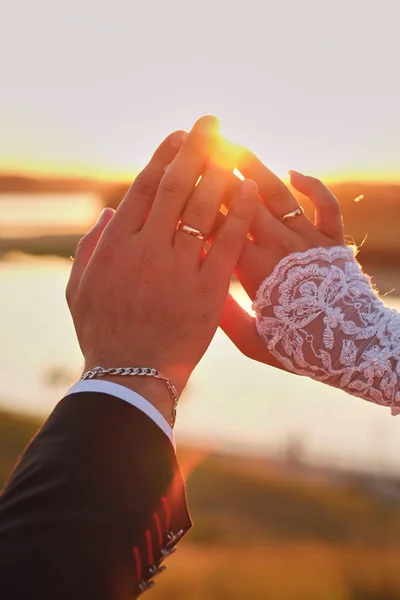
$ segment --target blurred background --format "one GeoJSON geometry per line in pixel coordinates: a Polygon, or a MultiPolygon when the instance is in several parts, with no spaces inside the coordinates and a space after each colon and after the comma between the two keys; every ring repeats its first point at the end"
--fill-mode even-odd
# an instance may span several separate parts
{"type": "MultiPolygon", "coordinates": [[[[234,141],[248,146],[283,179],[291,168],[322,178],[340,199],[347,233],[362,247],[359,258],[390,306],[400,310],[400,109],[398,3],[387,0],[369,4],[355,0],[328,2],[204,0],[198,3],[176,0],[147,2],[76,0],[60,3],[48,0],[2,0],[0,7],[0,445],[0,487],[29,438],[80,373],[82,359],[63,295],[77,239],[93,224],[103,206],[117,206],[130,183],[162,139],[173,129],[189,129],[196,118],[209,112],[220,117],[223,132],[234,141]]],[[[181,402],[176,430],[180,459],[187,478],[189,503],[195,525],[149,598],[204,600],[267,598],[278,600],[390,600],[400,598],[400,424],[386,410],[317,383],[254,363],[242,356],[220,330],[195,372],[181,402]]],[[[231,290],[246,308],[251,303],[235,281],[231,290]]]]}

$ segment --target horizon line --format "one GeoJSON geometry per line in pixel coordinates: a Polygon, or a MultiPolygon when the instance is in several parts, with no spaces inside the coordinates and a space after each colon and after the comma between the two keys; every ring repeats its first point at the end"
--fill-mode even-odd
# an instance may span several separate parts
{"type": "MultiPolygon", "coordinates": [[[[126,184],[132,181],[140,173],[141,168],[135,169],[131,173],[123,172],[104,172],[87,169],[84,171],[75,170],[41,171],[37,169],[11,170],[2,170],[0,166],[0,179],[11,178],[43,180],[50,180],[89,181],[100,181],[104,183],[122,184],[126,184]]],[[[371,176],[366,174],[354,173],[354,175],[349,174],[335,175],[329,175],[311,174],[322,181],[334,185],[346,184],[350,183],[355,184],[388,185],[400,185],[400,174],[383,174],[371,176]]],[[[282,177],[279,175],[285,182],[289,180],[288,176],[282,177]]]]}

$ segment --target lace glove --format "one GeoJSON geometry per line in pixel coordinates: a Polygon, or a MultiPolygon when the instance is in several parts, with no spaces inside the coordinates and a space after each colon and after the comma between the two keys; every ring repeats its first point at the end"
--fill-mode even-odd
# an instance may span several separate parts
{"type": "Polygon", "coordinates": [[[291,372],[318,380],[375,403],[391,407],[392,414],[400,414],[400,313],[386,307],[375,291],[368,276],[363,273],[351,247],[334,246],[329,248],[314,248],[305,252],[294,253],[281,260],[272,273],[259,287],[253,307],[256,313],[257,330],[272,354],[291,372]]]}

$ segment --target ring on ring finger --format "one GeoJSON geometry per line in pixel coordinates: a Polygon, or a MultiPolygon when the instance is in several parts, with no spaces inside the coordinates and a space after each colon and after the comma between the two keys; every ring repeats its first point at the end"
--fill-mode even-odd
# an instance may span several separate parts
{"type": "Polygon", "coordinates": [[[191,236],[201,240],[203,241],[207,239],[208,235],[205,233],[197,229],[185,224],[181,222],[178,227],[178,231],[181,231],[191,236]]]}
{"type": "Polygon", "coordinates": [[[291,211],[283,215],[280,219],[283,223],[285,223],[294,219],[298,216],[302,216],[304,213],[303,207],[299,206],[298,207],[291,211]]]}

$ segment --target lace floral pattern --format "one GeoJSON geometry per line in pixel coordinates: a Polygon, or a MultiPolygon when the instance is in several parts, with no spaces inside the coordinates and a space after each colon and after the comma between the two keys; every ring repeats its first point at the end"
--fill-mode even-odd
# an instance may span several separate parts
{"type": "Polygon", "coordinates": [[[375,291],[368,276],[363,273],[351,247],[334,246],[330,248],[315,248],[303,253],[294,253],[281,260],[273,272],[259,287],[253,306],[256,314],[257,330],[273,355],[291,372],[311,377],[378,404],[390,406],[394,415],[400,413],[400,314],[386,307],[375,291]]]}

